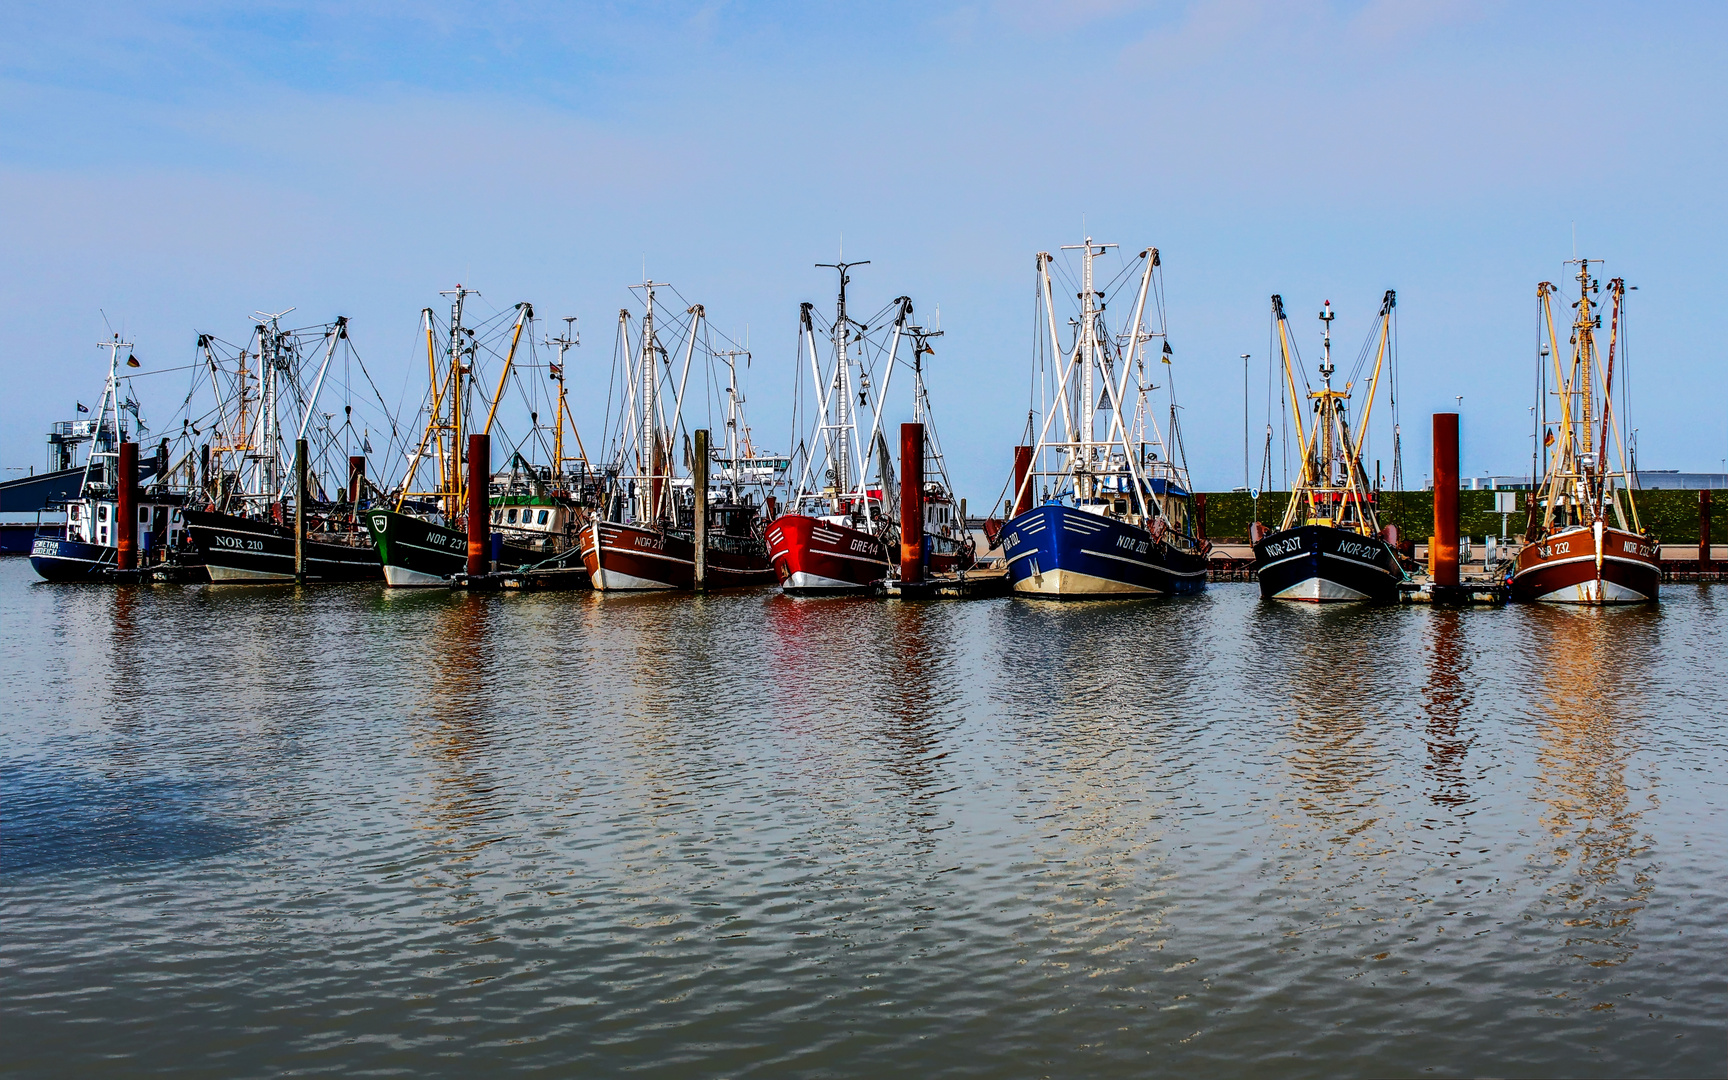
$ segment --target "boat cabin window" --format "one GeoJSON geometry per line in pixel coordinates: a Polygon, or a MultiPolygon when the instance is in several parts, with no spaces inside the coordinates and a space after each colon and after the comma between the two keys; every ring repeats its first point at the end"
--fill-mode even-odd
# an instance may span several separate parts
{"type": "Polygon", "coordinates": [[[517,510],[514,508],[510,508],[507,513],[507,523],[515,523],[517,520],[517,510]]]}
{"type": "Polygon", "coordinates": [[[98,506],[98,521],[103,522],[107,522],[109,518],[109,507],[105,503],[98,506]]]}
{"type": "Polygon", "coordinates": [[[144,506],[139,506],[139,517],[138,519],[141,523],[150,521],[150,512],[148,507],[144,506]]]}
{"type": "Polygon", "coordinates": [[[72,504],[69,508],[69,519],[73,521],[79,521],[81,508],[78,504],[72,504]]]}
{"type": "Polygon", "coordinates": [[[542,525],[547,524],[549,512],[546,510],[540,510],[538,514],[537,523],[542,525]]]}

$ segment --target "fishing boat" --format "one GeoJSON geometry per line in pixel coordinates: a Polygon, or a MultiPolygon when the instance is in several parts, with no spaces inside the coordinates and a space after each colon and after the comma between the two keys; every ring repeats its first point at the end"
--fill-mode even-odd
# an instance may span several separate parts
{"type": "Polygon", "coordinates": [[[1543,480],[1529,500],[1525,544],[1517,554],[1509,582],[1513,600],[1598,605],[1656,601],[1661,577],[1657,545],[1640,523],[1614,400],[1617,350],[1623,352],[1626,283],[1620,277],[1608,281],[1610,324],[1606,353],[1598,346],[1600,281],[1590,271],[1593,260],[1577,259],[1578,295],[1568,348],[1570,360],[1564,366],[1551,305],[1558,288],[1548,281],[1538,284],[1539,312],[1546,337],[1537,360],[1544,384],[1550,374],[1560,414],[1556,422],[1547,423],[1548,389],[1539,388],[1545,430],[1543,480]]]}
{"type": "MultiPolygon", "coordinates": [[[[494,524],[488,567],[534,572],[541,584],[585,588],[588,580],[575,542],[592,492],[585,456],[565,453],[564,430],[570,419],[564,380],[564,353],[575,342],[569,333],[546,344],[559,346],[558,360],[546,365],[555,393],[550,466],[530,466],[518,447],[511,455],[512,468],[496,495],[492,476],[485,491],[469,491],[467,449],[469,432],[493,437],[505,392],[523,366],[538,368],[537,361],[518,361],[524,339],[533,353],[533,307],[525,302],[469,326],[468,299],[480,294],[459,284],[440,294],[451,298],[449,321],[441,325],[430,306],[422,310],[421,329],[429,372],[423,432],[406,462],[401,483],[390,499],[360,514],[389,587],[445,586],[467,567],[468,539],[465,522],[470,498],[488,500],[488,516],[494,524]],[[500,362],[498,378],[489,398],[479,380],[488,359],[500,362]],[[473,422],[483,407],[484,421],[473,422]]],[[[530,412],[528,434],[517,446],[530,443],[543,433],[537,408],[530,412]]],[[[537,401],[537,390],[522,387],[524,398],[537,401]]]]}
{"type": "Polygon", "coordinates": [[[863,323],[848,314],[849,270],[868,262],[818,264],[838,271],[839,282],[834,321],[827,328],[817,328],[812,303],[801,306],[798,351],[799,362],[808,356],[815,404],[815,423],[805,450],[799,483],[784,512],[769,523],[766,534],[776,575],[786,593],[815,595],[865,592],[898,574],[902,530],[892,462],[883,432],[883,411],[889,396],[903,338],[912,338],[913,422],[926,424],[923,538],[928,566],[933,573],[953,572],[971,566],[972,548],[960,521],[929,415],[929,400],[923,377],[923,357],[934,352],[930,342],[942,333],[909,323],[913,303],[903,295],[863,323]],[[826,338],[826,361],[819,358],[817,341],[826,338]]]}
{"type": "Polygon", "coordinates": [[[363,496],[364,455],[342,454],[345,438],[366,446],[365,438],[352,430],[352,402],[344,409],[344,424],[336,429],[319,409],[339,347],[346,350],[344,369],[355,366],[344,316],[317,327],[284,328],[281,321],[292,310],[260,314],[248,342],[234,352],[212,334],[199,334],[200,371],[215,392],[216,414],[209,428],[201,507],[185,509],[187,533],[213,584],[255,584],[378,580],[382,575],[373,546],[357,520],[363,496]],[[300,506],[298,446],[307,446],[305,506],[300,506]],[[327,492],[339,479],[342,469],[324,464],[334,456],[346,457],[347,484],[327,492]]]}
{"type": "Polygon", "coordinates": [[[1053,255],[1041,252],[1036,256],[1039,326],[1035,334],[1043,422],[1032,445],[1017,450],[1008,519],[999,532],[1012,588],[1017,593],[1057,598],[1146,597],[1197,592],[1205,588],[1207,543],[1199,533],[1182,445],[1170,367],[1163,380],[1169,404],[1168,442],[1147,405],[1147,394],[1159,388],[1147,379],[1144,346],[1151,341],[1162,341],[1160,360],[1171,366],[1173,356],[1163,319],[1161,260],[1157,248],[1144,249],[1115,279],[1127,283],[1140,269],[1130,317],[1122,334],[1113,334],[1106,320],[1105,293],[1095,280],[1095,260],[1118,245],[1086,242],[1062,250],[1080,250],[1081,264],[1070,344],[1061,347],[1052,281],[1053,255]],[[1131,423],[1123,405],[1132,379],[1140,407],[1131,423]],[[1148,331],[1143,322],[1155,284],[1157,331],[1148,331]]]}
{"type": "Polygon", "coordinates": [[[1328,299],[1319,315],[1323,330],[1323,351],[1319,369],[1323,386],[1313,390],[1299,367],[1281,296],[1271,296],[1274,323],[1293,420],[1300,444],[1301,468],[1279,528],[1269,531],[1256,521],[1251,527],[1256,572],[1263,599],[1319,602],[1346,601],[1392,602],[1406,576],[1395,555],[1396,532],[1379,526],[1375,491],[1361,463],[1370,419],[1391,349],[1395,290],[1386,290],[1376,323],[1343,389],[1334,389],[1331,324],[1336,316],[1328,299]],[[1348,406],[1352,389],[1364,371],[1371,350],[1373,357],[1372,374],[1361,414],[1352,426],[1348,406]],[[1313,427],[1304,429],[1302,401],[1309,401],[1313,427]]]}
{"type": "Polygon", "coordinates": [[[134,427],[139,435],[146,430],[135,395],[129,389],[122,398],[119,356],[126,354],[128,366],[137,366],[132,344],[115,335],[98,346],[109,350],[109,365],[101,402],[93,419],[76,422],[75,436],[90,443],[77,496],[65,503],[66,523],[40,527],[30,546],[31,565],[44,580],[60,582],[95,582],[112,580],[120,564],[124,516],[135,516],[130,537],[138,569],[159,566],[185,541],[184,492],[171,489],[168,440],[163,439],[150,463],[139,467],[136,444],[129,441],[134,427]],[[123,483],[126,471],[136,472],[131,485],[123,483]],[[130,429],[122,416],[127,411],[133,416],[130,429]]]}
{"type": "MultiPolygon", "coordinates": [[[[689,590],[695,587],[695,513],[693,468],[713,469],[715,451],[692,450],[682,417],[697,347],[701,346],[705,363],[721,355],[710,348],[704,307],[688,303],[681,312],[662,310],[660,290],[676,292],[668,283],[646,280],[637,287],[644,301],[639,331],[633,334],[630,309],[619,310],[616,357],[625,392],[611,441],[613,452],[603,478],[602,515],[591,517],[582,530],[578,546],[595,590],[607,592],[689,590]],[[661,338],[668,325],[683,338],[670,350],[661,338]],[[679,440],[683,444],[684,473],[677,470],[679,440]],[[680,353],[683,359],[675,378],[672,370],[680,353]]],[[[720,589],[771,584],[774,576],[760,528],[766,493],[747,483],[737,410],[743,401],[737,392],[735,360],[744,352],[729,351],[731,419],[728,452],[738,459],[707,505],[705,559],[707,588],[720,589]]]]}

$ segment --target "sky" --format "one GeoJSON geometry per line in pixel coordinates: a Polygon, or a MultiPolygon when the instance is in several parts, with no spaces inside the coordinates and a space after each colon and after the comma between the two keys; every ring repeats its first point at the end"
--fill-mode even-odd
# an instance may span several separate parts
{"type": "MultiPolygon", "coordinates": [[[[1728,112],[1728,7],[1715,4],[1352,2],[639,3],[635,4],[274,3],[42,4],[12,2],[0,56],[0,468],[42,468],[46,427],[100,393],[107,322],[124,331],[146,369],[189,363],[198,331],[244,339],[255,311],[296,307],[309,323],[347,315],[352,339],[391,397],[414,387],[419,311],[460,281],[496,310],[527,299],[548,322],[577,315],[584,342],[569,363],[583,434],[602,429],[615,316],[644,270],[704,306],[713,325],[752,347],[745,392],[758,444],[789,446],[798,303],[832,304],[832,274],[812,264],[866,258],[852,289],[866,311],[904,294],[943,329],[928,379],[951,475],[976,507],[997,497],[1026,418],[1033,353],[1034,254],[1083,239],[1160,249],[1187,454],[1199,490],[1243,484],[1243,360],[1248,352],[1253,459],[1265,424],[1270,294],[1281,293],[1309,362],[1318,354],[1320,303],[1333,301],[1337,347],[1353,357],[1387,288],[1396,288],[1405,474],[1414,488],[1429,476],[1429,412],[1460,410],[1465,473],[1519,473],[1530,461],[1539,280],[1563,282],[1575,253],[1630,283],[1626,366],[1640,467],[1719,471],[1728,457],[1728,376],[1716,337],[1728,216],[1722,197],[1728,112]]],[[[141,381],[147,416],[168,417],[185,389],[141,381]]]]}

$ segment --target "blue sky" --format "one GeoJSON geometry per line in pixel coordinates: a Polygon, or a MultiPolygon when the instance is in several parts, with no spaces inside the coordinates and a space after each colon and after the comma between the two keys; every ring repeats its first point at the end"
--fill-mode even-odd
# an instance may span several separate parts
{"type": "MultiPolygon", "coordinates": [[[[348,314],[355,342],[393,393],[411,378],[418,311],[459,280],[501,307],[525,298],[545,317],[581,316],[584,342],[571,367],[603,387],[611,356],[611,321],[645,265],[754,347],[749,406],[760,442],[786,445],[798,302],[831,303],[828,271],[842,235],[848,256],[873,260],[854,286],[869,309],[905,292],[946,330],[930,376],[943,438],[963,494],[983,503],[1000,487],[1027,404],[1035,252],[1079,241],[1083,222],[1098,239],[1162,249],[1190,461],[1202,489],[1241,483],[1243,351],[1264,386],[1269,293],[1282,293],[1312,359],[1320,301],[1335,302],[1337,336],[1352,356],[1386,287],[1399,290],[1407,475],[1428,474],[1427,413],[1463,401],[1466,471],[1516,471],[1528,461],[1536,282],[1562,279],[1574,246],[1632,283],[1633,409],[1641,466],[1715,470],[1728,453],[1728,380],[1715,327],[1723,291],[1726,8],[1716,5],[1408,3],[1148,3],[461,5],[415,4],[11,4],[0,52],[0,367],[0,466],[42,466],[45,427],[98,390],[103,310],[157,367],[187,362],[196,329],[243,337],[252,311],[296,306],[311,321],[348,314]]],[[[601,428],[601,392],[579,401],[584,433],[601,428]]],[[[149,411],[172,412],[166,388],[149,411]]]]}

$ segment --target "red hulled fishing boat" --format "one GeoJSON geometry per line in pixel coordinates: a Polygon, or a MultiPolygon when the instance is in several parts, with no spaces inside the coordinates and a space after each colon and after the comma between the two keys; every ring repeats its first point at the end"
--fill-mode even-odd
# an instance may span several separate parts
{"type": "MultiPolygon", "coordinates": [[[[1656,601],[1661,577],[1657,546],[1639,521],[1614,408],[1615,360],[1624,331],[1624,281],[1616,277],[1609,282],[1610,326],[1606,353],[1600,351],[1595,337],[1602,316],[1596,311],[1600,283],[1590,272],[1591,259],[1577,262],[1580,294],[1569,347],[1570,365],[1562,366],[1551,302],[1558,289],[1547,281],[1538,285],[1539,304],[1547,339],[1539,359],[1545,379],[1551,373],[1560,414],[1556,424],[1545,424],[1542,446],[1551,453],[1540,487],[1529,500],[1525,547],[1518,554],[1510,582],[1513,600],[1596,605],[1656,601]]],[[[1546,409],[1546,387],[1541,400],[1546,409]]]]}
{"type": "Polygon", "coordinates": [[[825,335],[831,344],[826,366],[818,358],[818,331],[811,303],[801,307],[799,353],[810,361],[817,415],[800,483],[786,513],[771,521],[766,532],[773,568],[786,593],[835,594],[866,591],[897,574],[903,523],[899,521],[892,463],[883,433],[883,408],[894,374],[902,339],[913,338],[913,420],[930,430],[923,466],[924,546],[930,572],[949,573],[972,566],[972,547],[955,504],[929,418],[929,405],[922,377],[922,359],[933,352],[929,342],[941,332],[910,324],[911,299],[900,296],[868,322],[855,321],[847,312],[848,269],[861,263],[821,264],[840,273],[835,320],[825,335]],[[880,377],[880,389],[872,396],[872,379],[880,377]]]}

